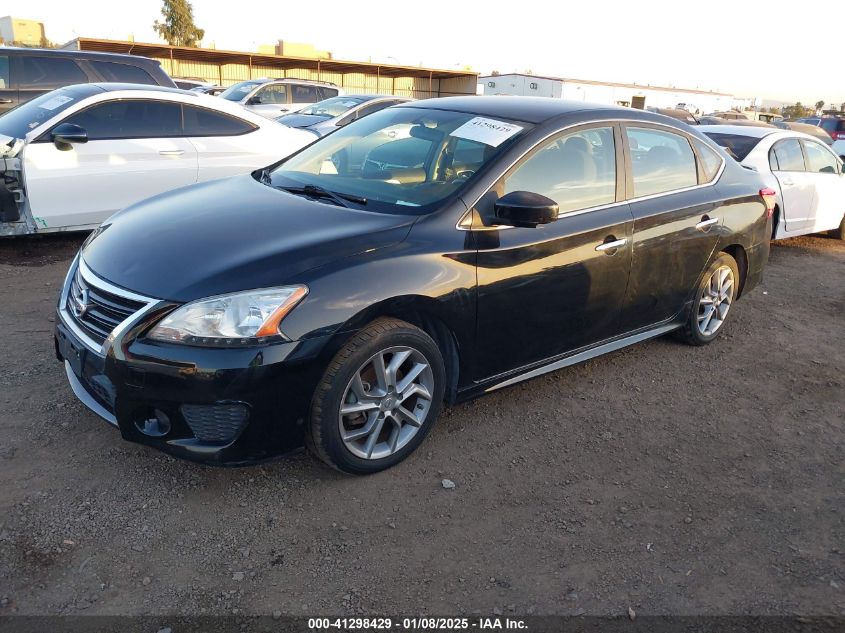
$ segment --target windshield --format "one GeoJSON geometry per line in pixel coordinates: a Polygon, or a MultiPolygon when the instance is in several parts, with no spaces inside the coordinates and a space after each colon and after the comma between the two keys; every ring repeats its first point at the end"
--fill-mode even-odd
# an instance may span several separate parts
{"type": "Polygon", "coordinates": [[[359,98],[339,97],[333,97],[306,107],[297,111],[297,114],[301,114],[330,117],[335,117],[341,115],[350,109],[362,103],[364,100],[359,98]]]}
{"type": "Polygon", "coordinates": [[[39,96],[8,111],[0,116],[0,133],[11,137],[23,139],[29,132],[81,100],[102,90],[93,86],[82,85],[58,89],[39,96]]]}
{"type": "Polygon", "coordinates": [[[242,100],[247,94],[263,82],[257,81],[245,81],[233,85],[222,92],[218,96],[228,100],[237,102],[242,100]]]}
{"type": "Polygon", "coordinates": [[[719,145],[728,151],[728,153],[738,161],[743,161],[751,151],[759,142],[760,138],[753,137],[736,134],[720,133],[712,133],[705,130],[701,130],[710,138],[719,145]]]}
{"type": "Polygon", "coordinates": [[[476,116],[469,113],[407,107],[385,109],[354,122],[312,144],[283,163],[272,172],[269,184],[280,188],[314,186],[342,195],[366,198],[366,210],[419,215],[428,212],[438,203],[461,189],[475,174],[531,128],[531,124],[476,116]]]}

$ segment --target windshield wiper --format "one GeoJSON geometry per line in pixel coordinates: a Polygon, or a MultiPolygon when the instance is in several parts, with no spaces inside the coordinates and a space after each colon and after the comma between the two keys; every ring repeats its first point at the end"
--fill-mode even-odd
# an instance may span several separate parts
{"type": "Polygon", "coordinates": [[[317,198],[325,198],[330,199],[339,205],[348,208],[349,206],[346,201],[352,202],[361,205],[367,205],[367,199],[363,197],[351,194],[333,192],[319,186],[310,184],[302,187],[279,187],[280,189],[293,194],[299,194],[317,198]]]}

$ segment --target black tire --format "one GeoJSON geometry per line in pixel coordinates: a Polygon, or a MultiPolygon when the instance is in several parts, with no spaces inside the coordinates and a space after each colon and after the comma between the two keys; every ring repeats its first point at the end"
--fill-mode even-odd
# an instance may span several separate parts
{"type": "Polygon", "coordinates": [[[406,322],[392,318],[380,318],[369,324],[350,339],[332,359],[315,391],[305,435],[306,448],[319,459],[335,469],[352,474],[370,474],[392,467],[410,455],[423,441],[434,425],[442,405],[445,389],[445,367],[442,355],[435,341],[422,330],[406,322]],[[430,367],[434,385],[430,406],[414,436],[403,446],[390,455],[379,459],[368,459],[357,456],[346,446],[342,438],[338,418],[343,397],[355,373],[379,352],[400,346],[413,349],[424,356],[430,367]]]}
{"type": "MultiPolygon", "coordinates": [[[[729,266],[733,275],[733,285],[731,289],[730,306],[735,301],[741,280],[737,264],[734,258],[729,254],[721,252],[704,274],[695,295],[693,303],[683,327],[676,331],[677,338],[690,345],[697,346],[705,345],[713,341],[724,329],[724,324],[720,325],[713,333],[705,334],[700,330],[698,321],[703,297],[708,290],[711,278],[716,271],[724,266],[729,266]]],[[[730,309],[724,316],[730,316],[730,309]]]]}

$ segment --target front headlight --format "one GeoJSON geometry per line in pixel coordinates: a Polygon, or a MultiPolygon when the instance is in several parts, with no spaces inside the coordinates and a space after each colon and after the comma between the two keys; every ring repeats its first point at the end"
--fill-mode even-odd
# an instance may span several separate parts
{"type": "Polygon", "coordinates": [[[195,345],[230,346],[254,343],[266,337],[280,337],[280,321],[307,295],[308,289],[304,286],[290,286],[279,288],[257,290],[218,296],[189,303],[177,309],[156,325],[147,336],[155,340],[195,345]]]}

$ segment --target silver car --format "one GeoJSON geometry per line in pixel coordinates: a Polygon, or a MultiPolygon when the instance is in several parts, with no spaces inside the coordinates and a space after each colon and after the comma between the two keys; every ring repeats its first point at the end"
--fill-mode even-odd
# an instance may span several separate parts
{"type": "Polygon", "coordinates": [[[343,90],[332,83],[290,78],[278,79],[263,78],[240,82],[228,88],[219,95],[221,98],[240,103],[248,109],[268,118],[274,118],[289,112],[295,112],[304,107],[329,98],[344,94],[343,90]]]}
{"type": "Polygon", "coordinates": [[[347,95],[327,99],[304,108],[295,113],[287,114],[277,118],[278,122],[290,127],[306,129],[321,137],[355,120],[388,107],[413,100],[408,98],[385,95],[347,95]]]}

